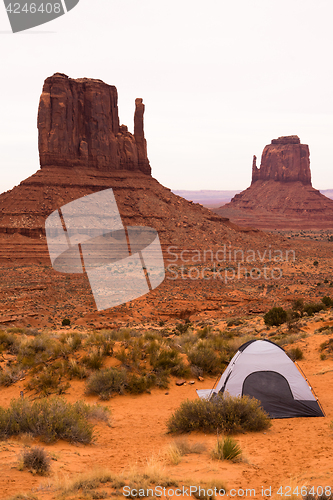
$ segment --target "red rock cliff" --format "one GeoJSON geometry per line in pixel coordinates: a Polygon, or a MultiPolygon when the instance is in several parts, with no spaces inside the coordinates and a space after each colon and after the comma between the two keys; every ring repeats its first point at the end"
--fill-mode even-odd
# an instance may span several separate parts
{"type": "Polygon", "coordinates": [[[260,168],[256,168],[255,156],[252,168],[252,184],[259,180],[263,181],[272,180],[284,182],[292,182],[299,181],[306,185],[311,185],[311,176],[309,154],[309,145],[301,144],[298,136],[287,136],[272,140],[270,145],[265,146],[262,155],[260,168]]]}
{"type": "Polygon", "coordinates": [[[149,163],[143,125],[144,106],[141,99],[135,99],[136,108],[134,119],[134,135],[127,131],[127,127],[119,123],[116,87],[108,85],[100,80],[83,78],[74,80],[59,72],[45,80],[39,104],[38,119],[40,164],[42,168],[47,166],[76,167],[86,167],[106,171],[123,170],[140,171],[146,174],[151,174],[151,169],[149,163]]]}

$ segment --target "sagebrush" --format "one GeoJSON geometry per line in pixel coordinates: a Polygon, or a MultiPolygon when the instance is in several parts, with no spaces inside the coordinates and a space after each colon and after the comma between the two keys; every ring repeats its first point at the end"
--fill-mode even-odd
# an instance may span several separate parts
{"type": "Polygon", "coordinates": [[[271,424],[268,414],[262,409],[258,400],[246,396],[238,397],[215,395],[209,400],[201,399],[184,401],[181,405],[170,418],[168,422],[168,432],[182,433],[194,431],[232,433],[254,431],[258,431],[269,428],[271,424]]]}

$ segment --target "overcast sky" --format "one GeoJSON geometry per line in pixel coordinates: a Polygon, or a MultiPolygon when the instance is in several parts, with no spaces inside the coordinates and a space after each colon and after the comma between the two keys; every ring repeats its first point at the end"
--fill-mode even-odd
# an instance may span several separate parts
{"type": "Polygon", "coordinates": [[[145,104],[145,132],[153,176],[170,189],[245,189],[251,181],[252,157],[255,153],[259,160],[264,146],[277,136],[297,134],[303,143],[309,144],[313,186],[319,189],[333,188],[333,162],[332,158],[333,126],[332,72],[333,5],[331,0],[110,0],[80,0],[79,4],[67,14],[49,23],[25,32],[12,34],[4,5],[0,4],[1,75],[0,84],[0,153],[1,163],[0,192],[10,189],[39,168],[36,121],[39,98],[45,78],[57,72],[62,72],[73,78],[84,77],[98,78],[118,88],[120,122],[126,124],[133,133],[134,98],[142,97],[145,104]]]}

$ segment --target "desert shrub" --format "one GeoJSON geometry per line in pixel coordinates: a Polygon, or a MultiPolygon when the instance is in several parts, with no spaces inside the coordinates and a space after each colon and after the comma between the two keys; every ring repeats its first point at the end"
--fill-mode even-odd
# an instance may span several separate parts
{"type": "Polygon", "coordinates": [[[149,375],[152,377],[153,385],[161,389],[168,389],[169,387],[169,378],[167,373],[165,372],[157,372],[149,375]]]}
{"type": "Polygon", "coordinates": [[[304,305],[304,312],[305,312],[309,315],[307,316],[312,316],[316,313],[321,311],[321,310],[325,309],[325,305],[322,303],[308,303],[304,305]]]}
{"type": "Polygon", "coordinates": [[[218,460],[241,461],[242,451],[238,443],[231,437],[227,436],[226,438],[218,439],[216,445],[211,454],[213,459],[218,460]]]}
{"type": "Polygon", "coordinates": [[[22,457],[22,464],[23,468],[34,471],[38,474],[43,475],[47,474],[50,470],[50,457],[43,448],[39,447],[32,447],[34,448],[24,450],[22,457]]]}
{"type": "Polygon", "coordinates": [[[47,396],[53,393],[62,394],[68,389],[69,389],[70,385],[68,382],[61,382],[61,377],[56,373],[51,365],[43,370],[39,374],[34,377],[26,384],[26,388],[31,391],[34,390],[37,394],[41,394],[43,396],[47,396]]]}
{"type": "Polygon", "coordinates": [[[314,266],[317,267],[319,263],[316,259],[313,263],[314,266]]]}
{"type": "Polygon", "coordinates": [[[99,333],[95,332],[88,337],[85,344],[94,346],[99,347],[101,352],[103,356],[112,356],[113,354],[114,342],[112,332],[107,330],[104,330],[99,333]]]}
{"type": "Polygon", "coordinates": [[[268,428],[271,424],[269,417],[260,406],[260,401],[246,396],[240,397],[223,396],[218,394],[209,400],[201,399],[190,401],[185,401],[181,405],[170,418],[168,422],[168,431],[183,433],[198,430],[206,432],[216,432],[218,430],[225,433],[231,433],[243,431],[258,431],[268,428]]]}
{"type": "Polygon", "coordinates": [[[93,438],[93,426],[87,420],[90,416],[91,407],[82,402],[78,401],[72,404],[59,397],[39,399],[32,402],[26,399],[22,399],[12,400],[8,409],[4,409],[0,406],[0,439],[3,439],[24,433],[30,433],[33,437],[38,437],[45,442],[53,442],[57,440],[62,439],[72,442],[80,442],[86,444],[91,442],[93,438]]]}
{"type": "Polygon", "coordinates": [[[221,369],[221,361],[215,351],[210,347],[201,342],[200,342],[188,350],[187,355],[188,359],[192,365],[199,367],[203,372],[208,373],[218,373],[221,369]]]}
{"type": "Polygon", "coordinates": [[[19,367],[15,366],[11,367],[9,367],[2,371],[0,371],[0,386],[3,386],[7,387],[11,385],[21,379],[24,375],[24,371],[22,371],[19,367]]]}
{"type": "Polygon", "coordinates": [[[68,366],[68,375],[70,378],[74,378],[83,379],[88,377],[88,372],[85,366],[80,365],[75,359],[73,359],[69,361],[68,366]]]}
{"type": "Polygon", "coordinates": [[[3,350],[7,350],[14,354],[15,353],[16,353],[18,348],[19,342],[17,338],[13,335],[9,333],[2,330],[0,330],[0,352],[3,350]]]}
{"type": "Polygon", "coordinates": [[[287,311],[286,311],[281,307],[274,307],[268,311],[264,316],[264,321],[266,325],[271,326],[279,326],[287,321],[287,311]]]}
{"type": "Polygon", "coordinates": [[[150,358],[150,362],[155,372],[167,371],[171,374],[177,376],[185,376],[189,371],[182,360],[178,351],[170,348],[171,349],[162,349],[152,352],[150,358]]]}
{"type": "Polygon", "coordinates": [[[287,351],[287,355],[293,360],[291,361],[295,361],[303,359],[304,356],[302,350],[298,347],[294,348],[293,348],[287,351]]]}
{"type": "Polygon", "coordinates": [[[93,370],[98,370],[102,367],[103,363],[103,355],[102,350],[98,348],[94,348],[91,352],[84,356],[81,361],[84,365],[93,370]]]}
{"type": "Polygon", "coordinates": [[[123,394],[125,390],[127,381],[127,374],[125,370],[119,370],[115,368],[107,368],[95,372],[90,376],[86,383],[86,390],[87,394],[93,394],[98,395],[101,399],[105,400],[110,399],[111,395],[115,393],[123,394]]]}
{"type": "Polygon", "coordinates": [[[321,300],[325,306],[329,308],[333,306],[333,302],[331,298],[328,296],[324,296],[321,300]]]}
{"type": "Polygon", "coordinates": [[[302,316],[304,312],[304,300],[302,299],[296,299],[298,300],[294,300],[292,306],[292,310],[297,312],[302,316]]]}
{"type": "Polygon", "coordinates": [[[129,393],[134,394],[140,394],[149,391],[153,384],[154,386],[155,379],[154,377],[150,377],[146,375],[145,375],[128,374],[126,385],[126,389],[129,393]]]}
{"type": "Polygon", "coordinates": [[[208,338],[211,333],[211,328],[208,324],[201,329],[197,331],[197,337],[201,339],[208,338]]]}
{"type": "Polygon", "coordinates": [[[51,358],[57,357],[60,354],[61,350],[59,343],[45,335],[39,335],[32,339],[26,339],[21,342],[18,350],[17,357],[18,362],[23,366],[30,367],[35,365],[38,363],[47,361],[51,358]]]}
{"type": "Polygon", "coordinates": [[[228,327],[237,326],[241,325],[243,322],[239,319],[233,319],[229,321],[228,321],[227,325],[228,327]]]}
{"type": "Polygon", "coordinates": [[[191,325],[190,322],[186,322],[183,324],[184,323],[180,323],[176,325],[176,331],[177,333],[182,334],[186,333],[188,329],[191,325]]]}
{"type": "Polygon", "coordinates": [[[69,318],[64,318],[62,321],[62,326],[70,326],[71,324],[71,322],[69,318]]]}
{"type": "Polygon", "coordinates": [[[60,337],[59,339],[61,343],[69,347],[70,351],[73,352],[75,351],[81,346],[82,342],[82,338],[79,334],[75,332],[76,333],[63,333],[60,337]]]}

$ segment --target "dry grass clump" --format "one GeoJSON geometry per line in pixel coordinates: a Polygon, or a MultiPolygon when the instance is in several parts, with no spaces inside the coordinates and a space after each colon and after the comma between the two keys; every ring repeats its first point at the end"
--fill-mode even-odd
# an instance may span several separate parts
{"type": "Polygon", "coordinates": [[[11,353],[14,354],[17,352],[18,344],[19,343],[17,338],[12,334],[7,331],[7,332],[0,330],[0,352],[4,352],[2,351],[7,350],[11,353]]]}
{"type": "Polygon", "coordinates": [[[294,361],[300,360],[304,358],[303,352],[298,346],[287,351],[287,354],[293,362],[294,361]]]}
{"type": "Polygon", "coordinates": [[[23,370],[22,370],[17,366],[11,366],[0,372],[0,386],[4,386],[7,387],[18,381],[24,377],[25,373],[23,370]]]}
{"type": "Polygon", "coordinates": [[[178,438],[174,440],[174,442],[177,447],[182,455],[195,454],[200,454],[206,451],[206,444],[201,442],[197,442],[191,443],[188,439],[182,438],[178,438]]]}
{"type": "Polygon", "coordinates": [[[205,432],[214,432],[233,433],[245,431],[257,431],[267,429],[271,424],[269,417],[260,406],[260,401],[246,396],[236,397],[216,395],[215,397],[209,400],[201,399],[190,401],[185,401],[181,405],[170,418],[168,422],[168,432],[184,433],[197,430],[205,432]]]}
{"type": "Polygon", "coordinates": [[[194,453],[197,454],[203,453],[206,449],[206,445],[200,442],[194,443],[189,442],[187,439],[176,439],[168,445],[166,449],[164,454],[167,461],[173,465],[178,465],[181,461],[183,456],[194,453]]]}
{"type": "Polygon", "coordinates": [[[75,332],[75,333],[71,332],[67,332],[60,335],[59,341],[63,344],[69,347],[70,351],[73,352],[80,348],[82,344],[82,336],[75,332]]]}
{"type": "Polygon", "coordinates": [[[26,389],[30,391],[34,390],[38,394],[39,394],[43,397],[45,397],[55,393],[59,395],[64,394],[70,387],[69,382],[62,382],[62,378],[60,374],[56,372],[56,367],[53,365],[49,365],[51,366],[44,367],[44,369],[36,375],[25,385],[26,389]]]}
{"type": "Polygon", "coordinates": [[[80,442],[86,444],[90,443],[93,439],[93,426],[87,419],[96,418],[96,414],[90,406],[81,401],[72,404],[59,397],[52,397],[52,398],[36,400],[32,402],[25,399],[12,400],[8,409],[4,409],[0,406],[0,439],[5,439],[12,436],[28,433],[35,437],[39,437],[43,442],[52,442],[62,439],[72,442],[80,442]]]}

